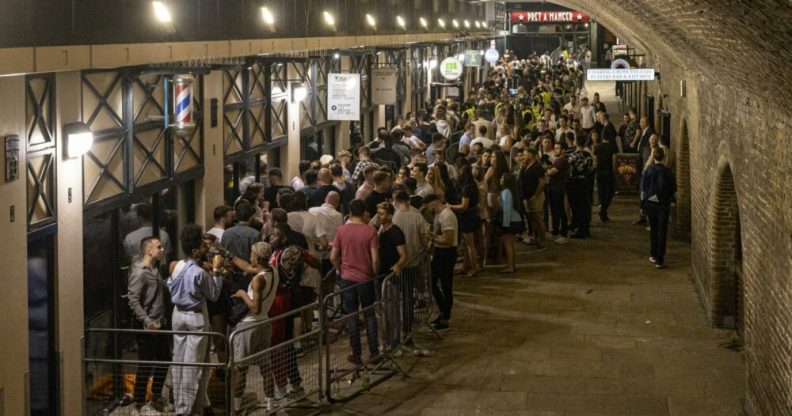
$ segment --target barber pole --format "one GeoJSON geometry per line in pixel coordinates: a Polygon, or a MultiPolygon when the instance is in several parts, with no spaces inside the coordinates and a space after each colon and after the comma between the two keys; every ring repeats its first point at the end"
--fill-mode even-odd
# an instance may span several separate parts
{"type": "Polygon", "coordinates": [[[174,76],[173,81],[174,113],[174,122],[171,126],[178,136],[186,137],[192,132],[195,127],[192,116],[192,88],[195,80],[190,74],[174,76]]]}

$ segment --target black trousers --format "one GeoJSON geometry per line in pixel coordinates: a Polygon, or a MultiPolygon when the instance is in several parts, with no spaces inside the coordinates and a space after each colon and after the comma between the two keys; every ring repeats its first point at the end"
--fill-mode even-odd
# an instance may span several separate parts
{"type": "Polygon", "coordinates": [[[590,236],[589,230],[591,219],[591,180],[588,178],[573,178],[570,184],[568,193],[568,197],[573,217],[573,227],[577,229],[577,235],[582,236],[590,236]]]}
{"type": "Polygon", "coordinates": [[[552,220],[552,234],[555,235],[567,236],[567,217],[564,202],[565,191],[562,189],[559,190],[549,189],[549,202],[552,220]]]}
{"type": "Polygon", "coordinates": [[[668,226],[670,215],[670,206],[666,205],[654,204],[650,203],[644,208],[648,217],[650,228],[650,255],[656,259],[657,264],[662,265],[664,264],[666,248],[668,226]]]}
{"type": "Polygon", "coordinates": [[[451,247],[449,248],[436,248],[431,262],[432,276],[432,292],[441,314],[441,317],[445,320],[451,319],[451,311],[453,304],[453,277],[454,267],[457,256],[457,247],[451,247]]]}
{"type": "MultiPolygon", "coordinates": [[[[139,361],[171,361],[171,349],[169,343],[170,335],[150,334],[137,334],[138,356],[139,361]]],[[[155,399],[160,396],[168,371],[168,366],[139,366],[137,370],[134,389],[134,398],[137,403],[146,403],[146,395],[149,378],[153,376],[152,395],[155,399]]]]}
{"type": "Polygon", "coordinates": [[[612,202],[615,192],[615,179],[612,172],[598,172],[596,176],[599,200],[601,207],[599,214],[601,218],[607,217],[608,209],[612,202]]]}

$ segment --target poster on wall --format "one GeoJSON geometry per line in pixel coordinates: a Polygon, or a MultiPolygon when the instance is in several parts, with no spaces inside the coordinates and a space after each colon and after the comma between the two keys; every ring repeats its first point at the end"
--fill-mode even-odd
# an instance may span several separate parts
{"type": "Polygon", "coordinates": [[[635,194],[639,192],[641,173],[641,161],[640,154],[634,153],[619,153],[614,156],[614,168],[616,183],[616,190],[621,193],[631,194],[635,194]]]}
{"type": "Polygon", "coordinates": [[[453,57],[448,57],[441,62],[440,67],[440,73],[446,80],[450,81],[454,81],[460,78],[463,72],[463,65],[457,58],[453,57]]]}
{"type": "Polygon", "coordinates": [[[467,50],[464,54],[464,67],[480,67],[482,63],[482,56],[480,50],[467,50]]]}
{"type": "Polygon", "coordinates": [[[356,121],[360,119],[360,74],[334,73],[330,73],[328,76],[328,92],[327,96],[328,120],[343,120],[356,121]]]}
{"type": "Polygon", "coordinates": [[[395,105],[397,100],[396,88],[398,71],[397,68],[376,68],[372,70],[372,105],[395,105]]]}

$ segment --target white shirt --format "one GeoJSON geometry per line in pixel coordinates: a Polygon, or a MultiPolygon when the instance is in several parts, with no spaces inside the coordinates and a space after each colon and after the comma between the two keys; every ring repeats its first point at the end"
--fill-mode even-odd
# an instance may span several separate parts
{"type": "Polygon", "coordinates": [[[411,136],[406,136],[402,137],[402,142],[408,146],[412,148],[422,148],[424,147],[424,143],[419,139],[415,136],[413,135],[411,136]]]}
{"type": "MultiPolygon", "coordinates": [[[[445,162],[444,161],[445,166],[446,166],[449,177],[452,180],[456,178],[456,172],[455,168],[452,164],[445,162]]],[[[429,167],[433,167],[436,163],[432,163],[429,167]]]]}
{"type": "Polygon", "coordinates": [[[292,179],[291,183],[291,187],[296,191],[297,191],[305,187],[305,184],[303,180],[300,176],[297,176],[292,179]]]}
{"type": "Polygon", "coordinates": [[[309,213],[315,217],[316,227],[321,232],[328,242],[332,242],[334,240],[337,229],[343,224],[343,215],[331,205],[323,202],[322,206],[310,208],[309,213]]]}
{"type": "Polygon", "coordinates": [[[595,111],[593,106],[589,105],[585,106],[581,106],[579,112],[580,110],[580,119],[581,127],[585,129],[589,129],[594,127],[595,121],[595,111]]]}
{"type": "Polygon", "coordinates": [[[482,144],[483,148],[487,148],[488,149],[492,147],[494,143],[494,141],[486,137],[478,137],[472,141],[470,146],[473,147],[475,144],[480,143],[482,144]]]}
{"type": "Polygon", "coordinates": [[[224,228],[217,227],[213,227],[206,232],[216,237],[217,238],[217,242],[221,241],[223,233],[224,233],[224,228]]]}

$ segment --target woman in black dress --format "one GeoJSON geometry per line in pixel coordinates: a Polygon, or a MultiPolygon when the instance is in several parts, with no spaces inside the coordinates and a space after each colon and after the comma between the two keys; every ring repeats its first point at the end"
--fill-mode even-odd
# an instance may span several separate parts
{"type": "Polygon", "coordinates": [[[481,226],[478,210],[479,198],[479,193],[477,184],[473,176],[470,164],[465,161],[462,164],[457,185],[458,190],[457,194],[459,203],[449,207],[457,213],[459,220],[459,225],[467,255],[465,256],[466,270],[465,277],[474,277],[479,270],[478,254],[476,249],[475,236],[476,232],[481,226]]]}

